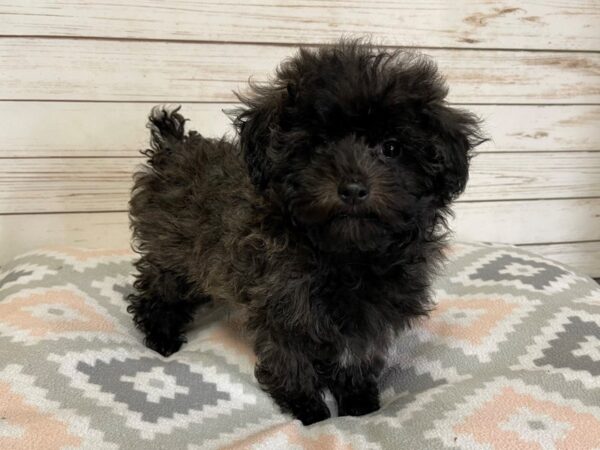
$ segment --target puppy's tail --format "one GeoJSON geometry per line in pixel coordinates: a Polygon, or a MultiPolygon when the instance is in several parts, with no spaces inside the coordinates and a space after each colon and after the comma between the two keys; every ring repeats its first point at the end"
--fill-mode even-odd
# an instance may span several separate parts
{"type": "Polygon", "coordinates": [[[179,112],[181,106],[171,107],[164,105],[156,105],[151,111],[147,126],[150,130],[151,135],[150,144],[150,148],[141,152],[143,154],[148,157],[148,163],[154,167],[160,167],[169,157],[174,152],[184,143],[186,137],[184,126],[186,120],[179,112]]]}

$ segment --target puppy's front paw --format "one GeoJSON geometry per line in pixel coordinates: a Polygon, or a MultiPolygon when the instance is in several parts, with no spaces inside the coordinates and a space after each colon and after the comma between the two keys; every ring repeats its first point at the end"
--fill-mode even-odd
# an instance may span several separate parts
{"type": "Polygon", "coordinates": [[[345,393],[338,398],[338,416],[361,416],[378,410],[380,407],[378,392],[371,389],[352,393],[345,393]]]}
{"type": "Polygon", "coordinates": [[[294,407],[292,412],[296,418],[302,421],[305,426],[328,419],[330,416],[330,412],[326,404],[322,400],[317,402],[308,403],[301,405],[297,405],[297,407],[294,407]]]}
{"type": "Polygon", "coordinates": [[[169,336],[153,333],[147,335],[144,341],[145,345],[149,348],[159,353],[165,357],[167,357],[174,353],[176,353],[186,341],[185,337],[183,335],[175,336],[169,336]]]}
{"type": "Polygon", "coordinates": [[[305,426],[328,419],[331,415],[329,410],[320,393],[315,391],[313,395],[299,395],[294,392],[289,392],[280,391],[280,392],[270,393],[283,412],[291,413],[305,425],[305,426]]]}

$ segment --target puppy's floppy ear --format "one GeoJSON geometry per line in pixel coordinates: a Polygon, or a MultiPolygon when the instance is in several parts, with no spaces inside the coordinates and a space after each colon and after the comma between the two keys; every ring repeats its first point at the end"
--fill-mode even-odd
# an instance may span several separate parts
{"type": "Polygon", "coordinates": [[[238,98],[245,106],[235,111],[234,125],[238,132],[241,149],[248,167],[250,177],[257,189],[264,190],[272,177],[272,161],[268,154],[276,134],[279,130],[279,119],[283,105],[283,102],[287,95],[286,89],[275,86],[260,86],[251,84],[252,94],[245,96],[236,93],[238,98]]]}
{"type": "Polygon", "coordinates": [[[444,206],[457,198],[464,191],[468,179],[469,165],[473,149],[486,140],[483,136],[480,129],[480,118],[467,111],[450,107],[443,103],[434,103],[425,108],[425,114],[428,134],[432,137],[430,152],[432,158],[426,168],[429,173],[433,178],[433,184],[434,196],[435,194],[444,206]]]}

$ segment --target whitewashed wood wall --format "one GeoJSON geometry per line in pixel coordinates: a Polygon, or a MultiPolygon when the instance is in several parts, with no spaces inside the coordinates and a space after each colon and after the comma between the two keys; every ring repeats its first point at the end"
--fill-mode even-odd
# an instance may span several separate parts
{"type": "Polygon", "coordinates": [[[436,59],[451,84],[450,101],[479,113],[487,121],[486,130],[493,139],[474,161],[470,185],[457,206],[456,238],[519,244],[600,277],[600,0],[559,1],[328,0],[176,0],[98,1],[76,0],[0,0],[0,260],[39,246],[67,244],[92,247],[127,246],[129,238],[126,212],[132,170],[140,161],[137,151],[147,145],[146,115],[155,103],[180,103],[193,128],[211,136],[228,131],[230,123],[220,111],[235,102],[232,90],[242,88],[250,76],[263,81],[281,59],[293,53],[298,44],[313,45],[335,40],[342,35],[369,35],[385,45],[419,47],[436,59]]]}

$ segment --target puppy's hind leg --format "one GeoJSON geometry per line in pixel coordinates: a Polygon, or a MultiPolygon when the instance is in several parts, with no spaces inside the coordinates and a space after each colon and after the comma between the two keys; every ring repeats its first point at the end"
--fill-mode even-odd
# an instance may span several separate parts
{"type": "Polygon", "coordinates": [[[168,356],[178,351],[186,339],[184,334],[186,327],[192,322],[194,312],[198,306],[210,301],[210,297],[202,295],[192,294],[188,284],[172,272],[162,270],[142,259],[135,264],[140,272],[134,286],[137,292],[127,297],[130,304],[127,309],[133,316],[134,323],[145,335],[144,343],[148,347],[156,351],[164,356],[168,356]]]}

